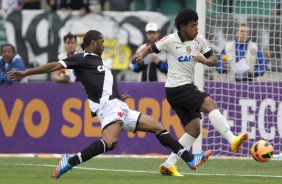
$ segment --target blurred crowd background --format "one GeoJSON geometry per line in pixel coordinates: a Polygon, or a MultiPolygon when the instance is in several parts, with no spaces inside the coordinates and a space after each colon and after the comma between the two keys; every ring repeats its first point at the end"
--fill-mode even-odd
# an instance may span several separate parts
{"type": "MultiPolygon", "coordinates": [[[[151,55],[141,64],[137,65],[131,62],[131,57],[140,47],[160,39],[167,34],[174,32],[174,18],[180,8],[186,7],[196,9],[196,1],[190,0],[41,0],[1,0],[0,29],[1,58],[0,63],[0,83],[12,83],[9,79],[4,77],[7,70],[22,70],[65,58],[75,53],[83,51],[80,45],[84,33],[90,29],[97,29],[105,35],[105,50],[102,57],[106,65],[112,69],[118,81],[165,81],[167,69],[165,55],[151,55]]],[[[235,81],[270,80],[278,80],[282,78],[281,45],[282,40],[281,29],[281,1],[274,0],[264,1],[218,0],[206,0],[206,19],[205,36],[218,57],[219,63],[216,68],[206,68],[205,73],[207,80],[220,80],[224,77],[232,75],[235,81]],[[234,51],[234,59],[232,54],[234,51]]],[[[54,81],[59,82],[73,82],[78,81],[72,71],[57,71],[52,74],[32,76],[20,82],[54,81]]]]}

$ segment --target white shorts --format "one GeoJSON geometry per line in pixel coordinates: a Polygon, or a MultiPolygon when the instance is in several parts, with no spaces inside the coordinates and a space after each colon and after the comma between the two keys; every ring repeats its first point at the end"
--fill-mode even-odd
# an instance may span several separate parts
{"type": "Polygon", "coordinates": [[[101,124],[102,130],[108,126],[112,123],[118,120],[122,121],[122,128],[127,131],[131,132],[135,132],[137,124],[141,115],[141,113],[137,111],[133,110],[130,110],[128,106],[125,102],[122,101],[117,99],[113,99],[106,102],[102,104],[97,112],[97,115],[99,119],[101,124]]]}

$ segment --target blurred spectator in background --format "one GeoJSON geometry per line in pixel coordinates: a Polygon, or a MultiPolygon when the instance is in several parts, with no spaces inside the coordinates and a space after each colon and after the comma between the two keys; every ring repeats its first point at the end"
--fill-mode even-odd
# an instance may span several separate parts
{"type": "MultiPolygon", "coordinates": [[[[167,73],[168,65],[166,61],[166,55],[163,51],[158,54],[152,53],[148,55],[144,58],[142,63],[132,63],[131,65],[131,69],[135,72],[142,72],[141,82],[142,81],[148,81],[146,82],[154,81],[158,81],[157,73],[157,69],[164,73],[167,73]]],[[[146,34],[147,43],[144,44],[139,47],[136,52],[138,52],[145,47],[159,40],[159,30],[158,26],[154,23],[153,24],[152,22],[147,24],[145,28],[146,34]]]]}
{"type": "Polygon", "coordinates": [[[249,25],[245,23],[241,23],[238,27],[236,31],[236,37],[235,41],[231,41],[227,42],[223,50],[222,51],[218,61],[217,68],[216,68],[219,73],[225,73],[230,72],[234,73],[236,81],[251,81],[254,77],[263,76],[267,68],[267,64],[262,51],[258,47],[257,43],[249,41],[250,29],[249,25]]]}
{"type": "MultiPolygon", "coordinates": [[[[71,56],[75,54],[77,50],[77,43],[76,36],[70,33],[66,35],[65,35],[63,39],[64,41],[64,47],[65,51],[58,55],[58,60],[62,60],[71,56]]],[[[71,69],[63,69],[53,72],[52,76],[52,80],[58,82],[66,82],[64,83],[71,82],[77,82],[76,77],[73,70],[71,69]]]]}
{"type": "Polygon", "coordinates": [[[104,11],[105,9],[105,4],[106,0],[96,0],[99,1],[101,7],[101,11],[104,11]]]}
{"type": "Polygon", "coordinates": [[[89,12],[89,0],[47,0],[47,2],[50,6],[52,11],[61,10],[79,10],[81,15],[83,15],[89,12]]]}
{"type": "Polygon", "coordinates": [[[62,6],[62,1],[60,0],[47,0],[47,3],[50,7],[52,11],[60,10],[62,6]]]}
{"type": "Polygon", "coordinates": [[[41,8],[40,0],[21,0],[21,5],[22,9],[28,9],[37,10],[41,8]]]}
{"type": "MultiPolygon", "coordinates": [[[[6,75],[6,72],[15,70],[16,71],[24,71],[25,69],[25,65],[23,60],[16,52],[16,50],[14,46],[10,44],[3,44],[1,48],[1,54],[2,54],[0,58],[0,84],[7,83],[12,83],[13,81],[9,79],[6,75]]],[[[19,81],[21,80],[16,80],[19,81]]]]}
{"type": "Polygon", "coordinates": [[[235,4],[234,0],[207,0],[206,3],[209,11],[212,11],[226,13],[233,13],[235,8],[235,4]]]}
{"type": "MultiPolygon", "coordinates": [[[[151,10],[153,9],[150,7],[152,7],[153,0],[144,0],[145,4],[146,11],[147,10],[151,10]],[[147,9],[150,8],[152,9],[147,9]]],[[[162,0],[156,0],[154,1],[156,4],[156,11],[161,12],[161,6],[162,0]]],[[[180,10],[181,9],[186,7],[186,0],[178,0],[180,6],[180,10]]]]}
{"type": "MultiPolygon", "coordinates": [[[[150,11],[152,11],[153,10],[152,5],[153,7],[152,1],[154,0],[144,0],[145,8],[145,10],[150,11]]],[[[159,1],[161,0],[156,0],[159,2],[156,4],[160,4],[159,1]]]]}
{"type": "Polygon", "coordinates": [[[281,8],[282,0],[277,0],[275,6],[276,7],[273,7],[272,15],[277,15],[277,16],[281,15],[281,8]]]}
{"type": "Polygon", "coordinates": [[[80,11],[80,15],[83,15],[89,12],[89,0],[64,0],[63,3],[62,8],[64,8],[68,10],[78,10],[80,11]]]}
{"type": "Polygon", "coordinates": [[[131,5],[131,3],[134,1],[132,0],[111,0],[110,3],[110,10],[113,11],[130,11],[131,5]]]}
{"type": "Polygon", "coordinates": [[[2,0],[1,6],[4,11],[4,12],[9,13],[11,13],[15,11],[20,11],[21,9],[20,4],[20,0],[2,0]]]}

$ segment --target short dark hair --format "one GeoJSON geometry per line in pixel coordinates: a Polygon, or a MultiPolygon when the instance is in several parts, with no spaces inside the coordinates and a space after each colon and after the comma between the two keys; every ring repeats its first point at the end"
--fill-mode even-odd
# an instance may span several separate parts
{"type": "Polygon", "coordinates": [[[77,39],[76,41],[76,36],[70,33],[69,33],[63,37],[64,42],[66,42],[67,39],[71,39],[69,40],[74,39],[76,43],[77,39]]]}
{"type": "Polygon", "coordinates": [[[237,22],[235,29],[234,27],[236,33],[239,29],[239,27],[243,26],[241,27],[248,27],[251,31],[251,29],[250,25],[246,22],[239,22],[238,24],[237,22]]]}
{"type": "Polygon", "coordinates": [[[198,16],[197,12],[191,9],[187,8],[184,8],[179,10],[178,14],[175,19],[175,27],[176,27],[178,31],[180,31],[181,25],[187,25],[188,23],[198,21],[198,16]]]}
{"type": "Polygon", "coordinates": [[[238,27],[237,25],[238,29],[240,26],[245,27],[249,27],[250,29],[250,25],[246,22],[245,22],[238,23],[238,27]]]}
{"type": "Polygon", "coordinates": [[[12,48],[13,53],[16,54],[16,50],[14,46],[12,44],[8,43],[4,44],[1,46],[1,55],[3,52],[3,48],[8,46],[12,48]]]}
{"type": "Polygon", "coordinates": [[[102,33],[96,30],[91,30],[89,31],[84,35],[82,47],[83,49],[89,46],[92,40],[96,41],[102,38],[103,37],[102,33]]]}

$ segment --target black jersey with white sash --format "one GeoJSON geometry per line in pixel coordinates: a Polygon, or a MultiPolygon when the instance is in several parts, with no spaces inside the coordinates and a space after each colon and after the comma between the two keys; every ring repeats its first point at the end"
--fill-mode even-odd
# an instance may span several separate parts
{"type": "Polygon", "coordinates": [[[94,53],[83,52],[74,55],[68,58],[59,61],[64,67],[69,69],[73,69],[76,75],[79,80],[83,85],[88,96],[90,108],[94,114],[99,108],[100,104],[115,98],[121,98],[118,92],[117,83],[112,74],[110,69],[106,67],[103,63],[102,58],[94,53]]]}

